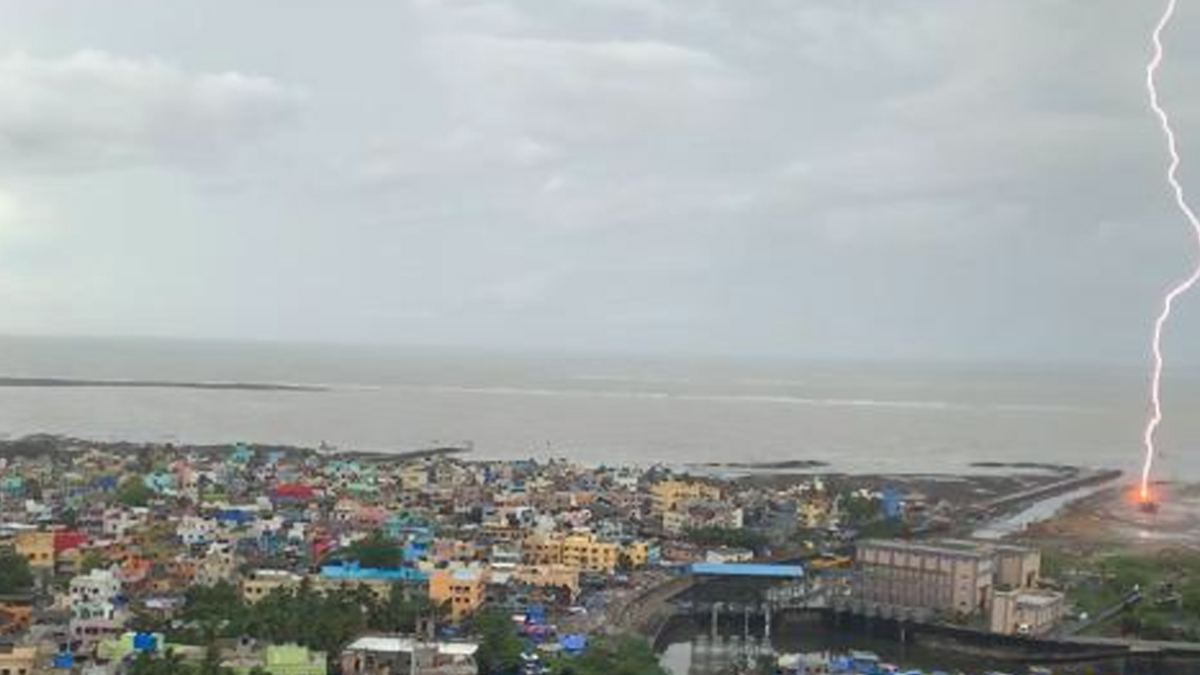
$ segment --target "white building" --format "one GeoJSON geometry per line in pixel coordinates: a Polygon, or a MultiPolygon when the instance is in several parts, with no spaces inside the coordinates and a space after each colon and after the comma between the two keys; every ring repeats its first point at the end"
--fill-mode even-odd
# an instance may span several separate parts
{"type": "Polygon", "coordinates": [[[215,521],[200,517],[191,515],[182,517],[176,528],[176,533],[183,544],[190,546],[208,544],[216,538],[218,526],[215,521]]]}

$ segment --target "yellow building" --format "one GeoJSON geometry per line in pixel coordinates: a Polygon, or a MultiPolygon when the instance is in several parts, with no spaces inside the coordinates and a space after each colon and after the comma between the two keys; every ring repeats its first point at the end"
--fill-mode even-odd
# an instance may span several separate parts
{"type": "Polygon", "coordinates": [[[27,646],[14,646],[10,644],[0,645],[0,675],[32,675],[35,671],[35,667],[37,660],[37,651],[35,647],[27,646]]]}
{"type": "Polygon", "coordinates": [[[649,543],[644,541],[634,541],[624,546],[622,552],[628,559],[630,564],[635,568],[640,568],[648,565],[650,547],[649,543]]]}
{"type": "Polygon", "coordinates": [[[251,571],[240,580],[239,587],[242,598],[248,603],[254,604],[263,599],[273,591],[280,588],[292,588],[298,586],[303,578],[298,575],[280,570],[263,569],[251,571]]]}
{"type": "Polygon", "coordinates": [[[681,503],[692,500],[715,501],[721,498],[720,488],[700,482],[673,480],[666,480],[655,484],[651,489],[652,501],[652,513],[660,517],[665,513],[675,510],[681,503]]]}
{"type": "Polygon", "coordinates": [[[809,529],[815,529],[824,525],[828,518],[829,514],[828,503],[824,500],[819,500],[812,499],[800,502],[797,506],[797,516],[798,524],[803,527],[809,529]]]}
{"type": "Polygon", "coordinates": [[[55,564],[55,536],[53,532],[39,531],[22,531],[15,536],[15,549],[17,553],[25,557],[29,562],[30,566],[36,569],[52,569],[55,564]]]}
{"type": "Polygon", "coordinates": [[[533,586],[548,587],[564,587],[569,589],[572,598],[577,597],[579,590],[579,567],[557,564],[549,565],[522,565],[515,568],[511,578],[515,581],[533,586]]]}
{"type": "Polygon", "coordinates": [[[473,568],[435,569],[429,578],[429,596],[435,603],[448,605],[451,622],[457,623],[474,612],[484,601],[485,580],[480,570],[473,568]]]}
{"type": "Polygon", "coordinates": [[[568,536],[554,535],[547,537],[533,537],[526,539],[523,545],[523,562],[532,565],[563,565],[572,566],[586,572],[611,573],[615,570],[621,550],[618,544],[600,540],[593,534],[573,534],[568,536]]]}

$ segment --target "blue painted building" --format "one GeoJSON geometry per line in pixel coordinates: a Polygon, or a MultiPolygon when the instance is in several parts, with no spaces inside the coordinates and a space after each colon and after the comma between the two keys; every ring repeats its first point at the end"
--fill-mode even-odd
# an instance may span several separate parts
{"type": "Polygon", "coordinates": [[[429,577],[427,573],[415,568],[403,568],[389,569],[362,567],[356,562],[351,561],[322,566],[320,574],[327,579],[342,581],[386,581],[399,582],[428,581],[429,577]]]}

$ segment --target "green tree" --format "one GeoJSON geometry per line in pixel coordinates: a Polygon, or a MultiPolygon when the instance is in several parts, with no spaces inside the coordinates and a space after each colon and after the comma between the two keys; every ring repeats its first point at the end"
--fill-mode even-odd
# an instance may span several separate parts
{"type": "Polygon", "coordinates": [[[0,594],[10,594],[28,591],[33,587],[34,578],[27,559],[13,550],[0,550],[0,594]]]}
{"type": "Polygon", "coordinates": [[[141,507],[147,505],[154,495],[153,491],[146,485],[141,475],[134,475],[125,479],[121,484],[118,489],[116,497],[117,501],[126,506],[133,507],[141,507]]]}
{"type": "Polygon", "coordinates": [[[403,554],[400,546],[395,542],[387,538],[382,531],[376,530],[365,538],[353,544],[344,551],[345,557],[355,560],[363,567],[390,569],[400,567],[403,562],[403,554]]]}
{"type": "Polygon", "coordinates": [[[659,663],[658,657],[649,642],[643,638],[630,635],[619,635],[599,639],[577,658],[570,662],[569,668],[577,675],[670,675],[659,663]]]}
{"type": "Polygon", "coordinates": [[[880,500],[862,495],[855,494],[848,497],[844,502],[843,509],[850,523],[857,524],[872,520],[882,515],[882,504],[880,500]]]}
{"type": "Polygon", "coordinates": [[[395,583],[392,587],[386,601],[371,603],[368,619],[368,627],[373,630],[389,632],[413,632],[420,617],[429,614],[433,608],[433,604],[427,597],[419,596],[410,598],[406,596],[406,590],[401,583],[395,583]]]}
{"type": "Polygon", "coordinates": [[[766,546],[768,539],[764,534],[751,530],[707,526],[705,527],[690,529],[684,534],[688,541],[699,546],[712,547],[730,547],[752,549],[756,549],[766,546]]]}
{"type": "Polygon", "coordinates": [[[131,675],[197,675],[197,668],[192,664],[185,663],[181,656],[169,650],[160,656],[144,652],[139,653],[131,662],[127,672],[131,675]]]}
{"type": "Polygon", "coordinates": [[[523,643],[515,628],[511,619],[504,611],[494,608],[485,608],[475,615],[472,623],[479,642],[479,647],[476,657],[481,675],[490,675],[515,671],[520,663],[523,650],[523,643]]]}
{"type": "Polygon", "coordinates": [[[87,574],[93,570],[104,567],[105,563],[105,557],[100,551],[93,549],[84,553],[79,562],[79,570],[81,574],[87,574]]]}
{"type": "Polygon", "coordinates": [[[188,589],[180,619],[203,632],[222,637],[237,637],[244,634],[248,620],[248,611],[235,586],[227,581],[221,581],[211,586],[194,586],[188,589]]]}

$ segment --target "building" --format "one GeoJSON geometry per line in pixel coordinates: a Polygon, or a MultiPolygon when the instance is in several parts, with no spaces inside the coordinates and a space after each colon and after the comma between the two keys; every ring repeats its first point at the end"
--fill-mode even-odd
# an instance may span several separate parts
{"type": "Polygon", "coordinates": [[[479,645],[472,642],[421,641],[411,636],[374,636],[359,638],[343,650],[340,661],[341,672],[347,675],[478,675],[478,668],[475,657],[479,645]]]}
{"type": "Polygon", "coordinates": [[[346,562],[322,566],[319,575],[312,577],[313,585],[316,590],[327,592],[341,588],[353,588],[360,585],[365,586],[381,598],[389,597],[393,590],[400,589],[407,597],[422,596],[428,593],[429,573],[416,568],[404,567],[391,569],[362,567],[356,562],[346,562]]]}
{"type": "Polygon", "coordinates": [[[601,540],[593,534],[573,534],[564,536],[556,535],[527,538],[523,544],[522,557],[524,563],[530,565],[562,565],[571,566],[585,572],[610,574],[614,572],[623,551],[636,566],[638,560],[645,561],[648,557],[649,546],[630,545],[624,549],[616,543],[601,540]]]}
{"type": "Polygon", "coordinates": [[[429,597],[436,603],[448,605],[451,622],[457,623],[474,612],[484,601],[486,584],[481,570],[477,568],[446,568],[434,570],[429,579],[429,597]]]}
{"type": "Polygon", "coordinates": [[[994,547],[997,558],[997,568],[996,583],[997,587],[1018,588],[1033,588],[1037,586],[1040,576],[1041,554],[1039,550],[1020,546],[998,545],[994,547]]]}
{"type": "Polygon", "coordinates": [[[858,543],[855,562],[858,572],[853,591],[855,600],[863,604],[907,610],[925,610],[967,618],[978,617],[987,621],[992,631],[1009,634],[1044,634],[1058,624],[1063,616],[1064,598],[1061,593],[1037,589],[1041,558],[1039,551],[1024,547],[965,540],[947,540],[924,542],[868,540],[858,543]]]}
{"type": "Polygon", "coordinates": [[[110,570],[96,569],[87,574],[73,578],[69,585],[71,617],[69,624],[70,637],[78,652],[89,652],[102,641],[122,632],[126,616],[124,599],[122,595],[123,585],[119,577],[110,570]]]}
{"type": "MultiPolygon", "coordinates": [[[[261,668],[272,675],[327,675],[326,657],[325,653],[312,651],[305,647],[293,644],[284,645],[267,645],[261,657],[261,668]]],[[[238,675],[247,675],[254,666],[240,668],[233,668],[238,675]]]]}
{"type": "Polygon", "coordinates": [[[858,543],[856,554],[857,577],[853,594],[859,602],[896,607],[925,609],[963,616],[974,616],[989,610],[997,566],[994,552],[969,542],[949,542],[927,543],[904,541],[865,540],[858,543]]]}
{"type": "Polygon", "coordinates": [[[721,492],[719,488],[705,483],[693,481],[667,480],[654,484],[651,490],[651,507],[652,515],[659,517],[668,512],[676,510],[684,501],[716,501],[721,499],[721,492]]]}
{"type": "Polygon", "coordinates": [[[0,644],[0,675],[33,675],[37,662],[37,649],[32,646],[16,646],[9,644],[0,644]]]}
{"type": "Polygon", "coordinates": [[[27,559],[31,568],[38,570],[49,570],[54,568],[55,562],[55,533],[50,531],[26,530],[17,533],[14,542],[16,552],[27,559]]]}
{"type": "Polygon", "coordinates": [[[635,568],[640,568],[644,567],[650,563],[652,556],[651,545],[645,541],[633,541],[623,547],[622,552],[626,557],[630,565],[635,568]]]}
{"type": "Polygon", "coordinates": [[[616,543],[599,540],[595,535],[589,534],[568,535],[561,540],[562,549],[561,564],[576,567],[585,572],[606,573],[611,574],[617,566],[620,548],[616,543]]]}
{"type": "Polygon", "coordinates": [[[240,594],[247,603],[254,604],[263,599],[276,589],[297,587],[303,578],[296,574],[282,570],[260,569],[253,571],[242,577],[239,583],[240,594]]]}
{"type": "Polygon", "coordinates": [[[572,599],[579,594],[579,568],[567,565],[552,565],[525,565],[517,566],[513,571],[510,578],[514,581],[532,586],[565,588],[569,590],[569,594],[572,599]]]}
{"type": "Polygon", "coordinates": [[[112,571],[103,569],[95,569],[88,574],[75,577],[70,581],[69,592],[72,612],[75,616],[82,617],[97,615],[111,616],[120,600],[122,583],[112,571]]]}
{"type": "Polygon", "coordinates": [[[687,500],[677,504],[676,509],[662,513],[662,526],[665,531],[672,534],[681,534],[691,529],[706,528],[739,529],[744,526],[744,510],[727,502],[700,500],[687,500]]]}
{"type": "Polygon", "coordinates": [[[1020,635],[1043,635],[1054,629],[1061,621],[1064,615],[1065,601],[1063,594],[1058,592],[1032,589],[997,590],[993,597],[990,624],[990,630],[996,633],[1020,635]]]}
{"type": "Polygon", "coordinates": [[[215,543],[209,545],[208,549],[204,555],[195,561],[194,583],[201,585],[213,585],[221,581],[233,578],[237,570],[237,561],[232,547],[226,544],[219,544],[215,543]]]}
{"type": "Polygon", "coordinates": [[[31,624],[33,605],[33,595],[8,595],[0,597],[0,635],[19,635],[28,630],[31,624]]]}
{"type": "Polygon", "coordinates": [[[738,548],[721,547],[723,548],[708,549],[705,553],[705,562],[712,563],[744,563],[753,560],[755,554],[750,549],[738,548]]]}

